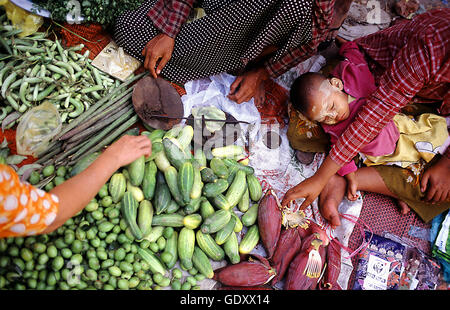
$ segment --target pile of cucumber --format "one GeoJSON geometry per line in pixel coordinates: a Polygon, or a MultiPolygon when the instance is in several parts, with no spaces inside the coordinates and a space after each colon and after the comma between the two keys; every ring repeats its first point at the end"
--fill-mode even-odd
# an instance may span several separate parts
{"type": "MultiPolygon", "coordinates": [[[[147,158],[143,157],[116,172],[87,206],[54,232],[44,235],[0,239],[0,289],[135,289],[144,290],[171,289],[178,290],[201,289],[200,281],[214,276],[211,261],[220,261],[235,264],[240,261],[240,253],[249,253],[259,241],[259,233],[257,225],[257,203],[262,195],[261,185],[253,174],[253,168],[247,165],[245,160],[238,162],[242,157],[242,148],[238,146],[228,146],[212,150],[213,158],[207,160],[203,150],[196,150],[193,156],[189,149],[192,138],[192,126],[174,128],[168,131],[157,130],[141,132],[153,141],[152,155],[147,158]]],[[[47,191],[82,170],[87,164],[70,167],[48,165],[38,173],[33,171],[28,180],[31,184],[37,184],[50,176],[54,176],[53,181],[46,187],[47,191]]]]}
{"type": "Polygon", "coordinates": [[[128,226],[128,234],[138,240],[156,242],[164,229],[171,228],[175,231],[161,252],[155,252],[148,248],[142,248],[137,252],[155,271],[164,275],[179,262],[182,269],[189,270],[193,268],[206,277],[211,278],[215,275],[210,261],[226,260],[232,264],[240,263],[240,254],[249,254],[259,242],[259,234],[257,220],[258,202],[263,194],[261,184],[254,174],[254,169],[248,165],[248,158],[242,162],[244,150],[241,146],[233,145],[215,148],[210,151],[208,160],[205,152],[200,148],[191,151],[191,143],[193,136],[193,128],[187,125],[174,127],[167,132],[159,129],[142,133],[151,139],[153,147],[151,156],[147,158],[143,156],[114,174],[109,181],[108,188],[113,201],[120,204],[123,216],[128,226]],[[244,235],[237,237],[245,225],[247,229],[244,235]]]}

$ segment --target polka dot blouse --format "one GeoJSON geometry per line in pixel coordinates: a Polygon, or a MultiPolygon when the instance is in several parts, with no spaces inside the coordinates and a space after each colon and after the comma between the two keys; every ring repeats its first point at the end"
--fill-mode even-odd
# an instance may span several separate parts
{"type": "Polygon", "coordinates": [[[14,170],[7,165],[0,164],[0,238],[9,237],[34,235],[41,232],[53,222],[56,217],[59,205],[59,201],[57,196],[50,194],[27,183],[22,183],[14,170]]]}

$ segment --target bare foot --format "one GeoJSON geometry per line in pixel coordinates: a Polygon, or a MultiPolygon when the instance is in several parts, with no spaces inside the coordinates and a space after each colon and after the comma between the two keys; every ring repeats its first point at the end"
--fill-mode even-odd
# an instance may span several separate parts
{"type": "Polygon", "coordinates": [[[406,215],[409,211],[410,213],[410,208],[405,202],[398,199],[397,198],[397,202],[400,208],[401,213],[402,215],[406,215]]]}
{"type": "Polygon", "coordinates": [[[319,197],[319,209],[323,217],[329,222],[333,229],[334,229],[341,224],[338,209],[339,205],[342,201],[344,197],[346,190],[346,181],[342,176],[334,175],[327,184],[324,189],[321,193],[319,197]]]}

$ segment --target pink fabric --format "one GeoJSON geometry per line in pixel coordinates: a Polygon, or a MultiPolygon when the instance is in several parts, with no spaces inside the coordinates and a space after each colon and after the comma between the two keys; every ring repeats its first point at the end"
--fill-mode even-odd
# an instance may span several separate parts
{"type": "MultiPolygon", "coordinates": [[[[399,111],[416,97],[443,100],[440,113],[445,116],[450,110],[450,63],[449,59],[450,45],[450,7],[430,10],[413,18],[410,22],[399,24],[358,39],[355,41],[368,59],[370,68],[375,75],[378,86],[376,90],[367,97],[367,102],[353,122],[331,148],[329,155],[332,160],[339,165],[343,165],[352,159],[366,143],[371,141],[380,131],[399,111]]],[[[448,147],[446,155],[450,157],[450,151],[448,147]]]]}
{"type": "Polygon", "coordinates": [[[342,45],[339,51],[339,54],[346,59],[338,63],[331,73],[335,77],[341,79],[344,83],[344,91],[355,98],[367,97],[371,93],[376,90],[375,80],[373,75],[370,71],[367,63],[363,55],[359,50],[358,46],[354,42],[350,41],[342,45]]]}
{"type": "MultiPolygon", "coordinates": [[[[349,104],[350,115],[347,119],[335,125],[331,125],[321,124],[325,132],[330,135],[331,143],[334,145],[347,128],[353,121],[357,115],[359,110],[363,107],[366,102],[365,97],[369,96],[376,88],[374,78],[362,54],[354,42],[348,42],[343,44],[340,50],[340,55],[346,58],[338,64],[332,72],[332,75],[342,80],[344,87],[344,91],[348,94],[357,99],[349,104]]],[[[371,156],[378,156],[387,155],[393,153],[400,134],[392,119],[380,132],[374,139],[363,147],[360,152],[363,154],[371,156]]],[[[342,166],[338,173],[339,175],[343,176],[358,169],[352,159],[351,161],[342,166]]]]}

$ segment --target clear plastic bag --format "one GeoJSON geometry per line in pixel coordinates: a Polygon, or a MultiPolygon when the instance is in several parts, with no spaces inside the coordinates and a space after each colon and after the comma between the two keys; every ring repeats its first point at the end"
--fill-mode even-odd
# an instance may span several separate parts
{"type": "Polygon", "coordinates": [[[61,119],[58,111],[54,105],[47,101],[40,105],[31,109],[23,115],[21,120],[16,130],[16,139],[17,153],[21,155],[30,155],[37,157],[38,154],[47,149],[50,140],[60,132],[62,125],[61,119]]]}
{"type": "Polygon", "coordinates": [[[36,32],[42,25],[44,21],[43,17],[37,15],[29,12],[14,4],[8,0],[0,0],[0,5],[4,7],[6,11],[8,19],[12,22],[13,25],[22,30],[18,37],[24,37],[32,34],[36,32]]]}

